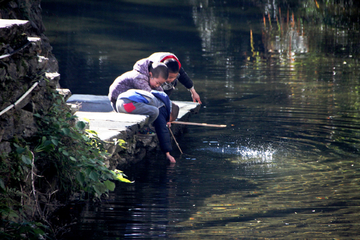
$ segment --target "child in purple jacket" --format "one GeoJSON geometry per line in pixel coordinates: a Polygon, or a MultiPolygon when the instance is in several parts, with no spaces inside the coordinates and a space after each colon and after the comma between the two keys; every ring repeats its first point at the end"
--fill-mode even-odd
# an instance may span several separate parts
{"type": "Polygon", "coordinates": [[[158,62],[154,63],[148,59],[143,59],[134,64],[133,71],[129,71],[116,78],[110,87],[108,96],[112,106],[116,112],[116,102],[118,98],[119,94],[125,92],[130,89],[139,89],[144,90],[149,92],[152,90],[163,91],[161,85],[165,82],[168,77],[169,72],[167,66],[163,63],[158,62]]]}

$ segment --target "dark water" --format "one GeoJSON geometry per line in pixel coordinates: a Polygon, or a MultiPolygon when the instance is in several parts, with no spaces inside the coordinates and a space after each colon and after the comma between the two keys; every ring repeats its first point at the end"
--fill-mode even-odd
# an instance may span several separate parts
{"type": "MultiPolygon", "coordinates": [[[[203,0],[175,1],[163,0],[93,1],[65,1],[42,0],[43,16],[54,51],[60,63],[61,84],[75,93],[106,95],[110,84],[120,74],[131,69],[135,61],[157,51],[169,51],[175,53],[194,82],[203,103],[199,114],[192,117],[192,121],[228,125],[227,129],[188,126],[187,132],[178,139],[184,155],[174,147],[173,153],[177,160],[176,166],[169,166],[159,157],[149,156],[146,160],[123,170],[135,184],[118,184],[116,190],[101,204],[88,204],[66,239],[242,239],[246,238],[351,239],[360,238],[359,222],[360,212],[360,153],[360,113],[359,61],[360,49],[359,3],[352,1],[258,1],[209,1],[203,0]]],[[[189,93],[180,85],[173,96],[173,100],[190,100],[189,93]]]]}

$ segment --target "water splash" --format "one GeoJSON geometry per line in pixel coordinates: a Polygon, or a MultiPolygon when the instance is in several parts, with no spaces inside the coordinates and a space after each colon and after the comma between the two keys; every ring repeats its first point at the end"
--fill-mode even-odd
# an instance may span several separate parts
{"type": "Polygon", "coordinates": [[[273,157],[276,152],[277,151],[270,146],[248,147],[239,145],[235,142],[226,142],[222,144],[218,141],[204,141],[202,142],[207,145],[199,149],[200,151],[204,151],[219,154],[225,156],[236,156],[237,160],[243,162],[253,162],[269,163],[273,161],[273,157]]]}

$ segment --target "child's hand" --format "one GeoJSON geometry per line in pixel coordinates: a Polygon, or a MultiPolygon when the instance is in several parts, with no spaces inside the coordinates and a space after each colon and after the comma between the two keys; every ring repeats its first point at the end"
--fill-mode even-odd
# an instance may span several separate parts
{"type": "Polygon", "coordinates": [[[171,153],[167,152],[166,153],[166,157],[170,162],[171,163],[176,163],[176,161],[174,157],[169,154],[171,153]]]}
{"type": "Polygon", "coordinates": [[[167,125],[170,129],[171,125],[171,122],[169,122],[171,121],[167,122],[167,125]]]}

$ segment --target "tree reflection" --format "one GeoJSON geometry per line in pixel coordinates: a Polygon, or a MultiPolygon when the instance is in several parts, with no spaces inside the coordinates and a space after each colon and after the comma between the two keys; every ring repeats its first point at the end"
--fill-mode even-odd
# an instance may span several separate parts
{"type": "Polygon", "coordinates": [[[188,0],[192,6],[192,15],[202,41],[202,48],[203,56],[213,58],[216,64],[220,65],[224,64],[231,65],[231,60],[242,55],[248,55],[252,56],[261,55],[264,49],[266,53],[279,53],[281,58],[291,59],[294,54],[309,52],[309,45],[308,41],[310,29],[305,29],[306,25],[310,27],[317,26],[321,26],[316,31],[334,27],[342,29],[335,34],[341,35],[350,30],[358,30],[359,22],[359,2],[350,0],[330,0],[326,1],[314,0],[296,0],[290,1],[286,0],[259,0],[236,2],[237,3],[212,0],[188,0]],[[243,37],[239,39],[238,31],[247,31],[248,33],[256,35],[254,40],[261,35],[263,46],[257,45],[253,50],[255,53],[250,48],[249,41],[243,41],[243,37]],[[253,13],[259,11],[263,17],[253,20],[249,13],[253,13]],[[264,26],[260,29],[256,28],[261,21],[264,26]],[[245,20],[240,23],[239,20],[245,20]],[[246,47],[242,44],[246,43],[246,47]]]}
{"type": "Polygon", "coordinates": [[[192,8],[192,15],[196,26],[199,32],[202,43],[202,56],[213,60],[216,65],[226,66],[226,78],[232,78],[234,74],[233,71],[234,62],[232,54],[227,50],[232,49],[230,45],[232,41],[231,25],[229,21],[229,15],[224,5],[215,3],[215,1],[203,0],[189,0],[193,7],[192,8]]]}
{"type": "Polygon", "coordinates": [[[296,20],[293,12],[290,18],[289,10],[287,10],[287,14],[285,20],[281,15],[281,8],[275,16],[276,24],[273,28],[273,24],[271,20],[270,13],[268,13],[268,22],[264,14],[263,18],[264,26],[262,37],[263,35],[263,41],[265,48],[265,56],[277,54],[279,59],[284,59],[293,60],[293,56],[296,54],[307,53],[308,51],[308,39],[305,34],[303,22],[302,24],[300,20],[296,20]]]}
{"type": "MultiPolygon", "coordinates": [[[[358,46],[359,30],[359,11],[360,3],[353,1],[337,0],[330,1],[309,0],[286,1],[274,0],[231,2],[203,0],[191,0],[193,18],[202,40],[202,54],[209,67],[205,74],[211,74],[211,80],[205,80],[205,91],[211,92],[212,108],[220,103],[218,111],[224,113],[224,106],[236,108],[244,102],[244,96],[257,96],[256,100],[248,101],[241,111],[242,117],[251,119],[256,113],[254,109],[262,109],[270,115],[279,116],[271,119],[273,125],[285,124],[282,118],[295,122],[287,125],[287,133],[278,137],[285,139],[292,139],[310,151],[318,149],[331,150],[342,156],[342,151],[355,152],[358,144],[354,143],[355,131],[349,132],[345,129],[357,125],[357,110],[360,103],[358,70],[360,51],[358,46]],[[214,80],[217,88],[223,88],[225,93],[214,94],[214,80]],[[348,122],[341,124],[343,115],[352,119],[348,122]],[[310,112],[313,117],[308,117],[310,112]]],[[[259,135],[263,136],[268,133],[270,139],[274,131],[265,131],[268,124],[264,122],[264,129],[260,126],[262,117],[258,116],[257,128],[253,122],[249,123],[248,129],[259,131],[259,135]]],[[[236,117],[229,113],[226,124],[237,122],[236,117]]],[[[201,114],[206,117],[206,109],[201,114]]]]}

